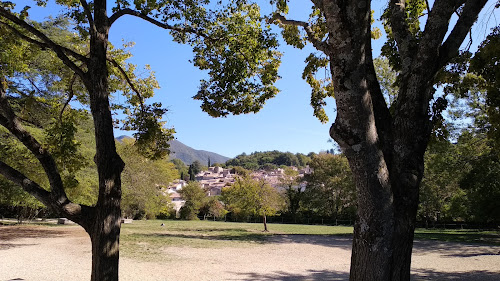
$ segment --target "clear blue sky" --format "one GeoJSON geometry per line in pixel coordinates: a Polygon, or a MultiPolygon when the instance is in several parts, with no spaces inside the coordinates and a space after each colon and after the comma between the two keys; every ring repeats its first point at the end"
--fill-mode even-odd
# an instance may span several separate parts
{"type": "MultiPolygon", "coordinates": [[[[327,100],[327,110],[330,120],[328,124],[322,124],[313,115],[313,111],[310,105],[310,87],[301,77],[305,58],[313,49],[296,50],[282,43],[281,49],[284,54],[279,74],[282,78],[278,81],[277,86],[281,91],[274,99],[269,100],[261,111],[256,114],[229,116],[225,118],[213,118],[200,110],[201,102],[190,98],[197,93],[199,81],[205,74],[194,67],[189,61],[192,57],[190,46],[175,44],[168,32],[135,17],[127,16],[118,20],[110,29],[110,41],[115,45],[121,45],[122,40],[137,43],[131,50],[134,56],[131,61],[140,66],[149,64],[154,71],[161,87],[156,93],[154,101],[159,101],[170,110],[165,117],[168,127],[174,127],[177,132],[175,136],[181,142],[196,149],[208,150],[229,157],[233,157],[243,152],[278,150],[303,153],[316,152],[332,148],[332,144],[328,142],[329,137],[328,130],[335,117],[335,107],[333,99],[327,100]]],[[[490,1],[487,6],[488,17],[483,17],[488,22],[479,22],[477,32],[473,33],[474,44],[478,44],[489,30],[485,25],[492,26],[499,24],[491,11],[495,1],[490,1]]],[[[290,18],[306,20],[312,4],[308,1],[290,1],[290,18]]],[[[25,3],[34,7],[29,13],[34,20],[40,20],[49,15],[55,16],[58,10],[51,7],[47,9],[39,8],[30,0],[15,1],[20,9],[25,3]]],[[[378,19],[386,0],[374,0],[372,6],[378,19]]],[[[383,39],[374,42],[374,56],[377,56],[383,39]]],[[[264,10],[272,9],[268,1],[261,1],[264,10]]],[[[132,133],[116,131],[116,136],[132,133]]]]}

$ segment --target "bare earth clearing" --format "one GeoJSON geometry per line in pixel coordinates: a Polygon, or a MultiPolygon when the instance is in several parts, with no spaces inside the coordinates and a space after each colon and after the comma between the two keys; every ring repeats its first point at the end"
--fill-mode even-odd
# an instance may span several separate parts
{"type": "MultiPolygon", "coordinates": [[[[276,235],[264,244],[245,244],[240,247],[211,248],[169,247],[163,249],[165,257],[161,262],[148,262],[122,257],[120,261],[120,280],[125,281],[147,280],[271,280],[348,280],[351,244],[350,239],[343,237],[304,235],[276,235]]],[[[87,234],[78,226],[57,227],[35,226],[0,226],[0,281],[13,280],[48,281],[89,280],[91,263],[90,241],[87,234]]],[[[412,268],[412,280],[478,280],[485,281],[500,280],[500,247],[428,241],[415,241],[412,268]]]]}

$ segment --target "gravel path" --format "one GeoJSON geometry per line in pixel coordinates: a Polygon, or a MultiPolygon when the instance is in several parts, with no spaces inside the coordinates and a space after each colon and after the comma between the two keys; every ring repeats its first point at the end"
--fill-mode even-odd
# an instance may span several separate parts
{"type": "MultiPolygon", "coordinates": [[[[195,281],[212,280],[348,280],[351,244],[350,239],[341,237],[335,238],[320,236],[285,235],[273,237],[268,243],[238,247],[209,249],[202,248],[168,247],[164,252],[166,257],[162,263],[140,261],[122,257],[120,261],[120,281],[191,280],[195,281]]],[[[0,281],[13,280],[47,281],[90,280],[91,262],[90,241],[83,229],[77,226],[58,227],[32,226],[0,226],[0,281]]],[[[461,244],[429,241],[415,241],[412,268],[412,280],[475,280],[487,281],[500,280],[500,247],[461,244]]]]}

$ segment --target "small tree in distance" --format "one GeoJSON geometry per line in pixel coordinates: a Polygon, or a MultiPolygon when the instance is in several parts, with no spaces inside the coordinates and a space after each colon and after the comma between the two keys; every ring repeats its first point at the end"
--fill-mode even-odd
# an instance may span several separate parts
{"type": "Polygon", "coordinates": [[[207,196],[202,188],[201,188],[199,183],[195,181],[191,181],[184,187],[179,192],[184,200],[186,201],[184,205],[180,210],[180,215],[181,219],[192,220],[197,220],[198,218],[197,216],[206,199],[207,196]]]}
{"type": "Polygon", "coordinates": [[[276,214],[284,208],[285,203],[283,197],[278,191],[263,180],[258,181],[253,179],[249,176],[245,176],[241,177],[238,177],[233,185],[223,188],[221,198],[229,211],[239,216],[259,216],[263,217],[264,231],[268,232],[267,223],[267,216],[271,216],[276,214]]]}

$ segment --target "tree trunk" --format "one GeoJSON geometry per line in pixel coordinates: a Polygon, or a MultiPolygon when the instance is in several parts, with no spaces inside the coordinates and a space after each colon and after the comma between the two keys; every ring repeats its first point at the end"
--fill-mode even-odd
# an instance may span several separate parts
{"type": "MultiPolygon", "coordinates": [[[[105,210],[103,209],[97,214],[93,228],[91,233],[89,233],[92,245],[92,266],[91,281],[112,280],[118,280],[119,266],[119,241],[121,221],[121,213],[120,208],[114,208],[105,210]]],[[[110,205],[114,205],[115,203],[110,202],[110,205]]]]}
{"type": "Polygon", "coordinates": [[[267,223],[267,218],[265,214],[263,216],[264,232],[268,232],[267,223]]]}
{"type": "Polygon", "coordinates": [[[95,28],[90,27],[90,55],[87,87],[90,97],[90,105],[95,127],[96,153],[94,161],[96,162],[99,179],[99,192],[94,221],[89,233],[92,244],[92,281],[118,281],[119,251],[119,239],[121,223],[121,173],[124,168],[124,163],[116,151],[112,115],[109,101],[107,59],[107,50],[109,27],[109,22],[106,12],[106,1],[94,1],[94,22],[95,28]]]}
{"type": "MultiPolygon", "coordinates": [[[[407,134],[412,137],[424,131],[421,127],[413,133],[409,128],[419,127],[426,122],[419,120],[417,124],[405,129],[402,122],[409,119],[396,119],[396,126],[383,97],[375,73],[371,51],[370,24],[370,6],[365,2],[343,2],[327,1],[324,8],[329,27],[331,33],[336,34],[329,42],[332,47],[330,62],[337,106],[337,117],[330,130],[330,134],[340,146],[348,159],[355,180],[358,197],[357,219],[355,223],[351,263],[350,280],[409,280],[409,273],[415,218],[413,214],[418,202],[418,185],[423,170],[412,169],[423,164],[423,151],[408,147],[408,142],[399,143],[401,135],[407,134]],[[405,153],[400,153],[399,149],[403,149],[405,153]],[[417,196],[412,192],[417,190],[417,196]]],[[[423,120],[429,116],[421,115],[423,120]]]]}

